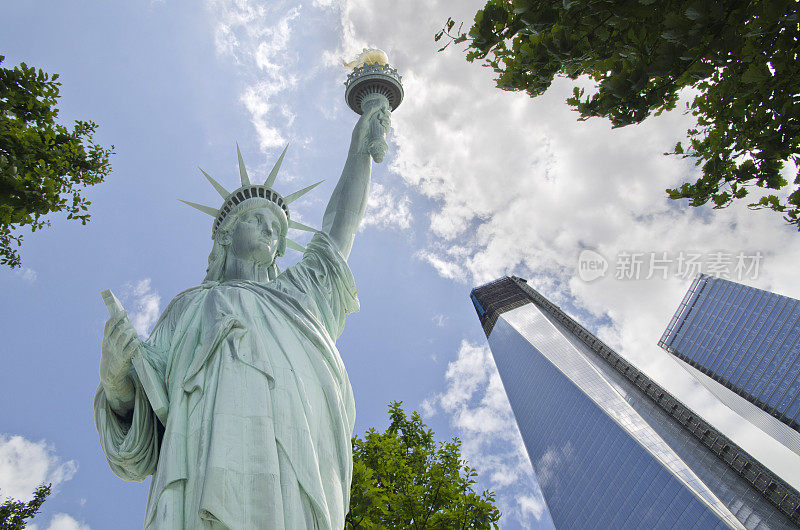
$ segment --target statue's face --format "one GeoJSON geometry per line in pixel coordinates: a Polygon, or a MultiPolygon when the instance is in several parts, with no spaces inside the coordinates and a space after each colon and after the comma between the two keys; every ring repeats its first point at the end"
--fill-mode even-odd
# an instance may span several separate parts
{"type": "Polygon", "coordinates": [[[247,261],[252,261],[269,265],[273,262],[278,251],[281,236],[280,229],[281,224],[275,212],[268,208],[253,209],[243,213],[236,222],[231,232],[231,245],[230,249],[235,257],[247,261]]]}

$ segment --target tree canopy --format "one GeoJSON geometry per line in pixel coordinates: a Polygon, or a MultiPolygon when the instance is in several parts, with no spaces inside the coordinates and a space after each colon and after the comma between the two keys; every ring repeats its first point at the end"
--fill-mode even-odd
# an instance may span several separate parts
{"type": "Polygon", "coordinates": [[[480,529],[496,528],[501,514],[494,505],[494,494],[487,491],[478,494],[473,489],[477,473],[460,457],[460,441],[436,442],[432,431],[428,429],[416,411],[409,418],[402,409],[402,402],[393,402],[389,408],[390,424],[384,434],[370,428],[363,438],[353,437],[354,470],[351,491],[350,510],[346,518],[345,529],[384,529],[395,528],[418,529],[480,529]]]}
{"type": "Polygon", "coordinates": [[[682,89],[691,87],[693,96],[686,109],[695,116],[698,124],[687,131],[689,143],[678,142],[669,154],[693,158],[702,171],[699,180],[666,191],[671,199],[689,198],[692,207],[708,203],[719,209],[747,196],[753,185],[769,191],[748,205],[753,209],[768,208],[782,213],[786,221],[800,230],[800,170],[791,185],[780,173],[787,160],[800,167],[800,3],[795,0],[744,1],[686,0],[566,0],[555,2],[532,0],[489,0],[477,14],[467,34],[450,18],[435,40],[446,39],[447,43],[467,41],[467,61],[476,61],[497,71],[497,86],[504,90],[526,91],[533,98],[545,92],[556,75],[574,79],[587,75],[597,85],[590,95],[577,86],[568,102],[580,115],[579,120],[597,116],[608,118],[615,128],[632,124],[676,107],[682,89]]]}
{"type": "MultiPolygon", "coordinates": [[[[83,225],[91,218],[88,212],[89,201],[81,195],[82,187],[97,184],[110,172],[109,158],[113,151],[93,143],[93,136],[98,125],[90,121],[75,121],[72,132],[65,126],[56,122],[59,112],[56,106],[59,94],[58,74],[51,75],[22,63],[12,69],[0,68],[0,264],[16,268],[21,264],[18,248],[23,240],[18,228],[28,225],[34,231],[50,224],[43,217],[50,212],[65,211],[68,219],[80,220],[83,225]]],[[[0,54],[0,63],[5,59],[0,54]]]]}
{"type": "Polygon", "coordinates": [[[28,502],[19,501],[9,498],[0,505],[0,530],[20,530],[25,528],[28,519],[33,518],[38,512],[46,498],[51,493],[51,484],[39,486],[34,492],[32,500],[28,502]]]}

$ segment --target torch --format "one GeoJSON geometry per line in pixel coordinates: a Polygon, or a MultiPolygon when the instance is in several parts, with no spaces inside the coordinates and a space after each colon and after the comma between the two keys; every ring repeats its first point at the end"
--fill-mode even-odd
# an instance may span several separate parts
{"type": "MultiPolygon", "coordinates": [[[[403,96],[402,79],[397,70],[388,64],[388,58],[383,51],[376,49],[365,49],[353,62],[343,64],[352,70],[345,81],[345,99],[349,107],[355,112],[360,115],[376,106],[388,104],[392,112],[402,103],[403,96]]],[[[370,125],[370,131],[367,148],[374,161],[380,164],[389,148],[384,138],[385,130],[378,121],[374,120],[370,125]]]]}

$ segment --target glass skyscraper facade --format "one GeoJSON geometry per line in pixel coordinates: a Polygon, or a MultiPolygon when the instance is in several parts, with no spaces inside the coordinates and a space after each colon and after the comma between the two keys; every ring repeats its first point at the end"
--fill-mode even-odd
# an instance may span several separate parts
{"type": "Polygon", "coordinates": [[[471,294],[553,522],[559,528],[796,528],[800,520],[800,494],[659,386],[519,278],[503,278],[474,290],[471,294]]]}
{"type": "MultiPolygon", "coordinates": [[[[659,342],[660,346],[698,371],[754,404],[796,431],[800,431],[800,301],[719,278],[700,274],[694,281],[659,342]]],[[[800,436],[795,436],[793,450],[800,451],[800,436]]],[[[714,392],[714,385],[705,385],[714,392]]]]}

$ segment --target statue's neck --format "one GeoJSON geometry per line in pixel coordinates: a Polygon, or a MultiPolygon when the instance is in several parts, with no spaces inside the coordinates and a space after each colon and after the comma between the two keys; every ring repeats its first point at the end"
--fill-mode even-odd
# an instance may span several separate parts
{"type": "Polygon", "coordinates": [[[222,280],[225,281],[246,280],[264,283],[270,281],[268,273],[270,266],[262,263],[247,260],[243,260],[229,255],[226,262],[222,280]]]}

